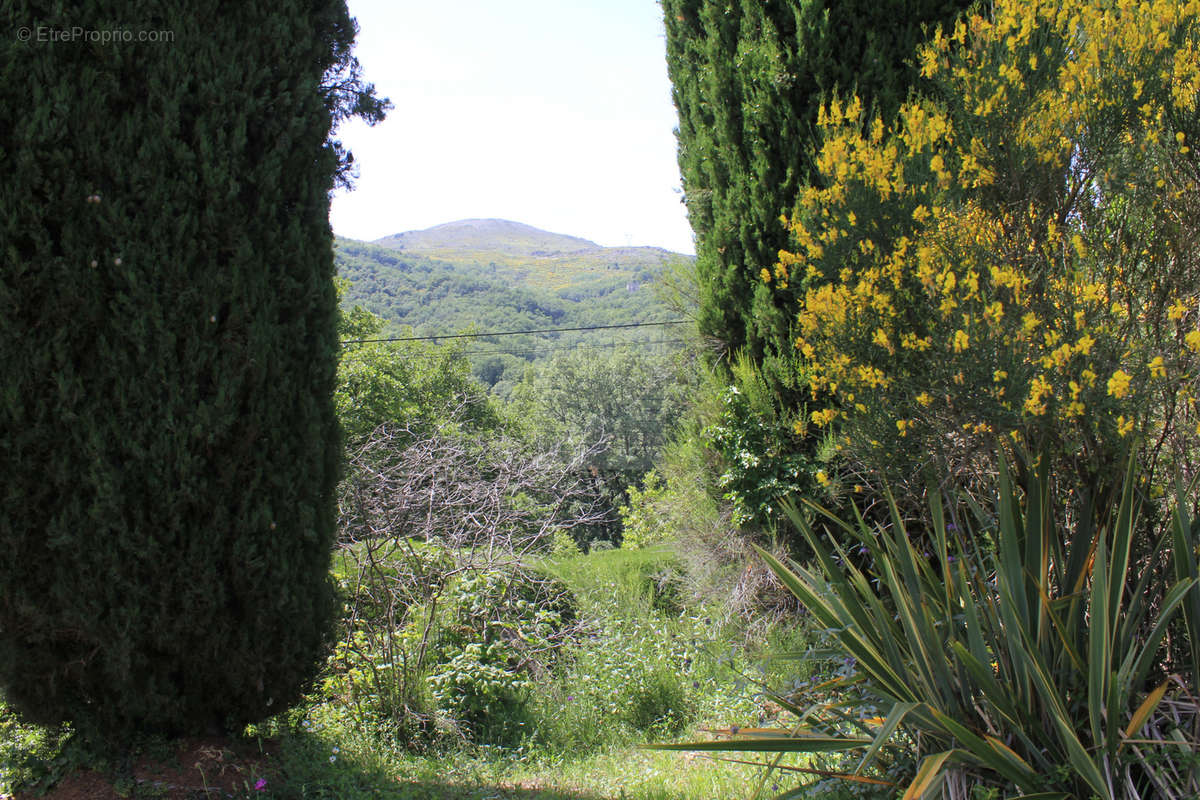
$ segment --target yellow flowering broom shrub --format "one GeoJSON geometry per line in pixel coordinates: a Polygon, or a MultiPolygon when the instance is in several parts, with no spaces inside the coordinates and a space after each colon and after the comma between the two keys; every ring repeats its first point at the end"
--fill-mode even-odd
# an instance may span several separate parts
{"type": "Polygon", "coordinates": [[[938,87],[937,100],[914,99],[890,122],[865,116],[858,98],[830,99],[820,116],[822,143],[817,162],[824,182],[804,192],[789,223],[794,245],[762,279],[782,291],[804,291],[795,331],[803,378],[812,391],[811,417],[801,425],[839,425],[851,460],[911,470],[930,459],[939,470],[968,468],[972,453],[989,452],[996,437],[1010,437],[1036,452],[1048,444],[1081,484],[1115,485],[1122,457],[1134,439],[1145,439],[1153,458],[1168,457],[1190,472],[1185,454],[1196,453],[1200,348],[1200,168],[1193,146],[1200,137],[1200,1],[996,0],[991,16],[965,16],[948,36],[938,34],[916,54],[923,74],[938,87]]]}

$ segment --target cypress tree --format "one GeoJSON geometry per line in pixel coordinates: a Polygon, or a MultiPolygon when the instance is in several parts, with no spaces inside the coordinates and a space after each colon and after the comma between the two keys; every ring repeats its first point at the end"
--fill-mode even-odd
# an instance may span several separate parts
{"type": "Polygon", "coordinates": [[[184,733],[231,729],[288,707],[309,685],[323,657],[336,599],[328,575],[341,447],[332,399],[337,353],[329,192],[346,164],[330,136],[332,122],[349,115],[382,118],[383,106],[360,81],[350,50],[355,31],[342,0],[282,0],[268,4],[211,0],[83,0],[66,6],[15,0],[0,11],[6,38],[0,49],[0,241],[4,253],[0,282],[0,493],[0,694],[27,719],[45,724],[73,720],[80,730],[110,739],[138,730],[184,733]]]}
{"type": "Polygon", "coordinates": [[[699,326],[703,334],[723,343],[727,352],[742,351],[760,367],[776,392],[788,393],[789,326],[796,313],[802,282],[793,281],[790,294],[766,286],[759,277],[762,269],[772,269],[789,238],[779,216],[790,213],[801,189],[814,180],[815,130],[819,105],[834,92],[857,92],[867,106],[888,117],[896,112],[919,77],[912,61],[926,27],[953,20],[972,0],[662,0],[667,34],[667,60],[678,117],[679,162],[691,222],[697,238],[697,272],[700,284],[699,326]]]}

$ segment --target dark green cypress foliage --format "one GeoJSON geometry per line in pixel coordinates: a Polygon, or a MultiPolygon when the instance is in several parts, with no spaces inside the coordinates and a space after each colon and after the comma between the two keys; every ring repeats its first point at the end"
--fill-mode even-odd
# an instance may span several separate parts
{"type": "Polygon", "coordinates": [[[701,332],[724,343],[728,352],[742,350],[760,366],[777,391],[787,392],[786,362],[791,352],[789,328],[802,285],[793,281],[790,294],[765,287],[759,276],[761,268],[771,269],[789,239],[779,216],[790,212],[801,188],[813,180],[814,137],[818,106],[832,92],[858,92],[867,104],[887,116],[894,114],[919,75],[910,63],[923,36],[922,27],[947,22],[973,3],[965,0],[662,0],[667,32],[668,66],[679,116],[679,160],[691,222],[697,237],[701,332]]]}
{"type": "Polygon", "coordinates": [[[15,0],[0,9],[0,249],[0,693],[28,719],[45,723],[72,720],[85,732],[109,738],[140,730],[200,732],[260,719],[295,702],[319,668],[336,600],[328,574],[341,446],[332,401],[337,349],[328,195],[339,170],[339,150],[328,141],[333,117],[383,112],[347,56],[355,32],[342,0],[279,0],[267,4],[210,0],[96,0],[54,5],[15,0]],[[74,27],[97,32],[68,42],[49,38],[74,27]],[[102,41],[103,31],[132,31],[134,41],[102,41]],[[139,41],[140,31],[167,31],[168,41],[139,41]]]}

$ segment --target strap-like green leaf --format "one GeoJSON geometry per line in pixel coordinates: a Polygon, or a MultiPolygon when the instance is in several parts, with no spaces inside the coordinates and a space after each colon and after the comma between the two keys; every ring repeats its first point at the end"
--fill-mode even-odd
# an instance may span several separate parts
{"type": "Polygon", "coordinates": [[[1169,681],[1165,681],[1152,692],[1151,691],[1132,716],[1129,723],[1124,730],[1124,738],[1129,738],[1141,728],[1149,717],[1158,706],[1162,699],[1169,685],[1169,681]]]}
{"type": "Polygon", "coordinates": [[[916,703],[896,703],[889,712],[883,724],[877,732],[871,745],[854,771],[854,775],[859,775],[869,765],[880,749],[891,737],[908,712],[915,707],[916,703]]]}
{"type": "Polygon", "coordinates": [[[918,800],[926,795],[942,777],[942,768],[946,761],[953,755],[953,750],[928,756],[922,763],[916,774],[913,781],[905,791],[902,800],[918,800]]]}
{"type": "Polygon", "coordinates": [[[873,739],[866,737],[801,736],[790,737],[756,738],[702,741],[678,743],[659,743],[643,745],[647,749],[682,751],[717,752],[730,751],[770,752],[791,753],[812,753],[850,750],[869,746],[873,739]]]}

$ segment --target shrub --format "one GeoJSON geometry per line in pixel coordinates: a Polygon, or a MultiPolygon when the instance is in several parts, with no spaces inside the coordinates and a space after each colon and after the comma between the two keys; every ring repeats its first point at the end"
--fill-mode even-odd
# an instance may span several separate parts
{"type": "Polygon", "coordinates": [[[858,97],[831,98],[821,112],[820,185],[805,191],[790,222],[795,244],[761,280],[787,297],[804,292],[794,343],[802,355],[800,375],[818,401],[802,424],[820,428],[837,421],[851,465],[923,488],[919,469],[929,466],[961,485],[995,474],[991,443],[999,436],[1055,458],[1056,476],[1090,494],[1119,491],[1119,465],[1135,440],[1160,442],[1146,452],[1145,476],[1162,487],[1174,466],[1192,470],[1199,432],[1200,266],[1196,207],[1200,165],[1193,147],[1198,136],[1197,89],[1200,85],[1200,6],[1168,0],[1133,4],[1073,2],[997,2],[991,15],[978,12],[959,21],[950,37],[937,32],[917,55],[922,72],[937,88],[936,100],[911,99],[895,118],[868,115],[858,97]]]}
{"type": "Polygon", "coordinates": [[[921,765],[907,780],[907,796],[918,797],[940,784],[951,798],[967,798],[972,788],[1083,798],[1194,796],[1200,788],[1196,711],[1171,702],[1171,695],[1190,700],[1198,675],[1194,654],[1173,666],[1181,675],[1166,675],[1163,638],[1178,617],[1184,636],[1195,642],[1200,600],[1194,543],[1198,528],[1190,519],[1181,490],[1171,526],[1147,548],[1137,547],[1137,483],[1132,460],[1121,499],[1108,513],[1082,514],[1065,530],[1054,517],[1053,483],[1045,464],[1023,484],[1024,505],[1004,471],[996,506],[963,515],[952,505],[949,521],[934,492],[930,516],[934,521],[929,554],[916,548],[897,513],[890,527],[843,524],[843,533],[861,553],[866,566],[859,568],[835,539],[825,544],[799,515],[796,522],[818,556],[817,567],[787,566],[763,553],[774,570],[856,666],[852,674],[831,686],[858,686],[863,694],[849,704],[786,702],[810,723],[792,736],[711,743],[704,748],[802,752],[854,748],[864,751],[856,775],[902,730],[921,765]],[[1096,518],[1110,520],[1103,528],[1089,527],[1096,518]]]}
{"type": "Polygon", "coordinates": [[[525,706],[535,682],[548,680],[572,635],[577,612],[576,602],[567,587],[556,579],[510,566],[465,574],[450,589],[435,646],[435,663],[430,667],[429,682],[440,711],[463,727],[471,741],[492,744],[515,744],[526,732],[525,706]]]}
{"type": "Polygon", "coordinates": [[[667,541],[673,532],[668,528],[658,507],[666,490],[656,471],[652,470],[645,475],[643,487],[631,486],[627,490],[628,502],[618,509],[622,525],[622,535],[621,548],[633,550],[640,549],[667,541]]]}
{"type": "Polygon", "coordinates": [[[367,540],[343,545],[335,559],[335,572],[345,597],[342,634],[328,662],[321,684],[322,693],[336,703],[359,729],[386,729],[393,738],[417,748],[436,735],[436,705],[427,686],[430,638],[439,599],[458,566],[444,549],[413,540],[367,540]]]}
{"type": "Polygon", "coordinates": [[[787,523],[779,517],[777,503],[784,498],[799,493],[806,493],[817,487],[818,465],[813,457],[814,443],[802,446],[789,413],[777,411],[766,383],[758,371],[748,360],[740,359],[734,365],[735,383],[725,388],[721,395],[721,410],[717,419],[702,432],[705,439],[720,455],[723,461],[719,484],[723,497],[731,503],[734,523],[741,527],[753,527],[760,530],[774,529],[787,523]]]}
{"type": "MultiPolygon", "coordinates": [[[[128,3],[122,17],[172,33],[169,42],[10,43],[0,50],[0,148],[8,165],[0,196],[0,237],[6,249],[0,280],[0,331],[5,367],[0,400],[0,473],[5,475],[0,526],[0,689],[21,716],[48,725],[71,719],[79,731],[114,740],[134,730],[203,733],[275,714],[300,696],[322,662],[335,605],[328,574],[340,449],[332,399],[337,349],[328,195],[345,164],[339,144],[327,140],[334,122],[350,115],[380,119],[383,106],[360,84],[350,51],[355,29],[342,0],[242,5],[128,3]]],[[[50,8],[27,2],[6,3],[0,17],[11,26],[34,23],[58,30],[112,28],[112,4],[91,1],[50,8]]]]}

